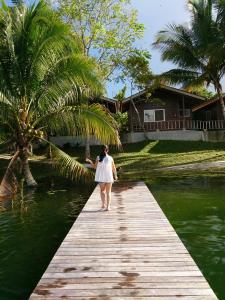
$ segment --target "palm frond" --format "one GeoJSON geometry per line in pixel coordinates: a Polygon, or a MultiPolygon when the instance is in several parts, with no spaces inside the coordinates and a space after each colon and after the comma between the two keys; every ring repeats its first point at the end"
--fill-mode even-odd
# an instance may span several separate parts
{"type": "Polygon", "coordinates": [[[59,110],[53,111],[52,113],[48,113],[44,115],[33,124],[34,127],[41,126],[46,127],[49,132],[56,132],[63,135],[80,135],[86,137],[91,135],[103,143],[116,145],[120,147],[120,142],[118,134],[116,121],[114,119],[111,115],[104,107],[99,104],[94,104],[92,105],[66,106],[59,110]]]}
{"type": "Polygon", "coordinates": [[[202,68],[202,63],[198,56],[198,54],[196,51],[195,46],[192,39],[192,33],[189,29],[181,25],[169,24],[166,29],[161,31],[157,34],[155,43],[153,45],[154,47],[159,49],[162,53],[162,57],[163,61],[168,60],[179,66],[181,68],[192,68],[197,71],[202,68]]]}
{"type": "Polygon", "coordinates": [[[172,70],[162,75],[163,77],[168,79],[172,83],[182,83],[186,86],[202,86],[202,84],[208,85],[212,82],[216,89],[221,85],[220,81],[224,74],[225,68],[225,54],[224,47],[225,25],[225,0],[190,0],[189,2],[191,17],[191,22],[187,25],[169,25],[166,29],[159,32],[155,40],[154,46],[160,49],[162,53],[162,59],[165,60],[170,61],[177,65],[178,70],[172,70]]]}
{"type": "Polygon", "coordinates": [[[3,140],[2,139],[1,137],[0,144],[0,153],[2,153],[8,150],[8,148],[12,146],[14,144],[14,140],[10,138],[9,140],[8,138],[3,140]]]}
{"type": "Polygon", "coordinates": [[[78,181],[83,180],[85,181],[93,179],[93,172],[92,172],[87,168],[76,160],[67,154],[56,146],[50,142],[46,140],[43,140],[51,146],[52,152],[52,164],[54,168],[58,170],[61,175],[66,177],[74,181],[78,181]]]}
{"type": "Polygon", "coordinates": [[[201,82],[205,80],[205,79],[200,73],[189,70],[183,69],[170,69],[172,70],[163,73],[159,75],[158,76],[159,79],[163,80],[164,83],[169,84],[182,84],[185,86],[192,85],[190,84],[194,84],[198,85],[203,83],[201,82]]]}
{"type": "Polygon", "coordinates": [[[9,128],[15,127],[16,123],[17,125],[16,114],[16,106],[13,102],[12,98],[9,98],[10,95],[7,95],[7,91],[6,93],[0,92],[0,125],[8,125],[9,128]]]}
{"type": "Polygon", "coordinates": [[[80,124],[81,133],[85,135],[93,135],[95,138],[103,143],[117,145],[119,148],[121,144],[118,134],[117,127],[117,123],[108,111],[104,107],[99,104],[95,104],[91,105],[82,105],[72,110],[75,114],[77,110],[78,114],[77,113],[78,120],[78,124],[80,124]]]}
{"type": "Polygon", "coordinates": [[[47,111],[49,109],[58,107],[59,105],[78,104],[79,100],[84,97],[92,97],[98,95],[103,92],[102,84],[96,72],[96,68],[94,64],[89,60],[82,55],[73,55],[61,58],[56,62],[52,62],[50,69],[46,70],[46,72],[43,79],[40,83],[39,90],[34,101],[33,105],[35,109],[47,111]]]}

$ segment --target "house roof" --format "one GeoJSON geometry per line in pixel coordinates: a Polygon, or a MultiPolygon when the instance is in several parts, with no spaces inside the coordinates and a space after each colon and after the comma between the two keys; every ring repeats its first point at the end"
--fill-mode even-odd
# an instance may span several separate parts
{"type": "MultiPolygon", "coordinates": [[[[173,92],[179,94],[183,95],[200,100],[205,101],[205,98],[201,96],[196,95],[185,91],[181,89],[173,88],[175,87],[170,87],[165,85],[161,85],[159,88],[164,90],[173,92]]],[[[126,98],[123,102],[124,103],[129,102],[129,101],[139,97],[145,94],[147,90],[144,90],[126,98]]]]}
{"type": "MultiPolygon", "coordinates": [[[[181,89],[176,88],[167,86],[166,85],[162,85],[158,88],[161,89],[162,89],[166,91],[170,91],[178,94],[183,95],[196,99],[200,100],[205,101],[205,98],[201,96],[196,95],[185,91],[181,89]]],[[[124,104],[129,102],[129,101],[139,97],[143,95],[147,92],[146,88],[145,90],[139,92],[133,95],[126,98],[122,101],[124,104]]],[[[116,104],[116,100],[114,99],[109,98],[101,95],[100,100],[110,103],[114,105],[116,104]]]]}
{"type": "Polygon", "coordinates": [[[91,101],[93,101],[95,104],[96,102],[98,103],[105,102],[103,103],[111,104],[115,106],[116,105],[116,101],[115,100],[104,96],[99,96],[101,97],[92,98],[91,101]]]}
{"type": "MultiPolygon", "coordinates": [[[[192,108],[192,112],[195,112],[201,109],[211,105],[219,101],[219,98],[214,98],[216,99],[213,99],[206,101],[205,102],[198,105],[192,108]]],[[[225,97],[225,94],[223,94],[223,97],[225,97]]]]}
{"type": "Polygon", "coordinates": [[[116,100],[103,96],[100,98],[103,102],[104,101],[114,104],[116,103],[116,100]]]}

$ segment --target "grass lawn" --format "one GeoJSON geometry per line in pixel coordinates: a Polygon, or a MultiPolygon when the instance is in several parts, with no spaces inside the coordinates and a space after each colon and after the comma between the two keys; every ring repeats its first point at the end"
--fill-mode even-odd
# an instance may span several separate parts
{"type": "Polygon", "coordinates": [[[201,171],[200,169],[198,172],[192,170],[184,171],[176,171],[154,170],[159,168],[183,164],[204,162],[225,160],[225,143],[190,142],[178,141],[148,141],[139,143],[126,145],[124,147],[124,152],[120,153],[114,155],[117,165],[122,167],[122,178],[126,179],[130,178],[134,179],[141,178],[144,180],[150,176],[172,176],[178,172],[181,175],[187,175],[191,173],[202,173],[225,172],[221,169],[213,169],[201,171]]]}
{"type": "MultiPolygon", "coordinates": [[[[110,154],[113,156],[117,166],[122,168],[119,175],[120,180],[148,180],[156,176],[171,177],[179,175],[180,176],[185,176],[205,174],[212,175],[225,174],[225,169],[219,168],[211,168],[207,170],[189,170],[179,171],[157,170],[155,169],[171,166],[183,164],[204,162],[225,160],[225,143],[190,142],[182,141],[146,141],[138,143],[130,144],[125,144],[121,150],[114,148],[110,148],[110,154]]],[[[84,162],[84,147],[68,147],[62,150],[64,150],[72,156],[79,160],[80,162],[84,162]]],[[[92,159],[94,160],[100,151],[100,146],[91,146],[92,159]]],[[[43,150],[38,150],[33,158],[38,161],[42,161],[44,157],[44,153],[43,150]]],[[[49,170],[49,176],[51,176],[52,171],[49,170]]],[[[3,166],[6,166],[5,161],[3,166]]],[[[32,165],[36,163],[33,161],[32,165]]]]}
{"type": "MultiPolygon", "coordinates": [[[[211,175],[221,173],[225,175],[225,170],[223,169],[196,170],[176,171],[154,170],[159,168],[183,164],[204,162],[225,160],[225,143],[192,142],[184,141],[146,141],[138,143],[130,144],[125,144],[122,150],[118,152],[118,149],[112,148],[110,149],[110,153],[114,158],[116,165],[121,167],[120,178],[122,180],[135,179],[133,180],[142,179],[143,180],[148,179],[153,176],[177,176],[178,173],[183,176],[196,174],[207,173],[211,175]]],[[[72,148],[65,149],[69,154],[79,159],[81,162],[84,161],[84,149],[80,147],[72,148]]],[[[96,146],[91,146],[92,160],[99,154],[100,147],[96,146]]]]}

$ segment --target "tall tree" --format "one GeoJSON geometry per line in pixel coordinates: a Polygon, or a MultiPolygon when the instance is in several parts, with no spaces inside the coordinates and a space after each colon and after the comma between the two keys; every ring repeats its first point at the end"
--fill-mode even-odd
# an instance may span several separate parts
{"type": "MultiPolygon", "coordinates": [[[[130,0],[56,0],[57,5],[56,6],[60,15],[68,23],[73,26],[73,30],[78,36],[83,49],[84,54],[95,59],[98,65],[104,80],[111,80],[117,77],[117,70],[126,60],[130,53],[134,48],[135,41],[143,36],[144,30],[144,26],[137,21],[137,11],[130,8],[130,0]]],[[[88,158],[90,155],[90,146],[89,139],[87,137],[85,154],[88,158]]]]}
{"type": "Polygon", "coordinates": [[[0,126],[4,126],[6,138],[0,143],[0,149],[14,145],[15,151],[4,177],[0,187],[0,197],[13,192],[15,181],[13,170],[15,163],[19,158],[23,175],[29,186],[36,186],[36,182],[31,173],[28,160],[30,146],[37,140],[51,144],[53,152],[53,163],[63,175],[76,179],[89,175],[88,170],[75,160],[51,143],[46,138],[47,132],[53,132],[57,134],[80,134],[85,136],[90,133],[106,143],[119,143],[117,133],[113,118],[99,105],[87,105],[82,103],[83,98],[98,94],[103,90],[100,78],[96,70],[96,65],[83,54],[75,35],[71,30],[70,26],[61,21],[54,11],[43,0],[28,7],[20,3],[10,8],[3,1],[0,10],[0,126]]]}
{"type": "Polygon", "coordinates": [[[139,23],[137,19],[137,11],[131,8],[130,4],[130,0],[57,0],[57,8],[59,13],[67,23],[73,26],[73,31],[77,33],[85,55],[94,57],[98,64],[103,74],[104,79],[112,79],[117,69],[126,59],[134,48],[135,41],[143,36],[144,30],[144,25],[139,23]]]}
{"type": "Polygon", "coordinates": [[[131,92],[130,100],[133,106],[137,116],[140,128],[141,127],[142,127],[141,119],[139,113],[139,112],[133,100],[132,96],[135,89],[139,90],[144,89],[149,89],[149,93],[150,91],[150,85],[153,81],[154,77],[150,69],[150,60],[151,56],[148,51],[140,50],[133,50],[129,55],[122,67],[122,71],[120,77],[121,80],[130,84],[130,88],[131,92]]]}
{"type": "Polygon", "coordinates": [[[193,0],[188,2],[191,15],[190,21],[188,25],[168,25],[166,29],[159,32],[154,45],[162,51],[162,59],[172,62],[179,67],[162,74],[161,77],[173,84],[180,83],[185,84],[186,87],[191,87],[213,84],[215,90],[219,97],[219,101],[221,109],[221,116],[225,121],[225,109],[221,81],[225,72],[225,53],[224,49],[225,37],[225,4],[224,0],[193,0]]]}

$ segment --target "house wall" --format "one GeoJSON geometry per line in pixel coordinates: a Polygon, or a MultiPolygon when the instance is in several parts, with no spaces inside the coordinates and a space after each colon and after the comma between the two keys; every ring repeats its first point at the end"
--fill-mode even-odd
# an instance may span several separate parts
{"type": "MultiPolygon", "coordinates": [[[[146,140],[185,140],[196,141],[203,140],[201,131],[179,130],[175,131],[166,131],[144,132],[146,133],[140,132],[136,132],[123,134],[121,137],[121,142],[124,143],[134,143],[146,140]]],[[[60,147],[63,147],[64,145],[68,144],[73,147],[74,146],[85,146],[85,139],[82,138],[78,136],[58,136],[54,137],[51,137],[50,140],[52,143],[60,147]]],[[[90,145],[101,145],[101,143],[97,140],[93,138],[91,139],[90,140],[90,145]]]]}
{"type": "MultiPolygon", "coordinates": [[[[166,140],[187,141],[195,141],[218,142],[225,142],[225,130],[215,131],[207,131],[187,130],[183,130],[165,131],[143,132],[132,132],[121,135],[121,139],[122,143],[134,143],[146,140],[166,140]]],[[[85,146],[85,141],[83,138],[74,136],[57,136],[55,137],[51,137],[50,140],[53,143],[61,147],[62,147],[66,144],[70,144],[70,146],[85,146]]],[[[90,145],[101,145],[101,143],[93,137],[90,141],[90,145]]]]}
{"type": "MultiPolygon", "coordinates": [[[[86,142],[86,140],[80,136],[56,136],[54,137],[50,137],[50,141],[58,146],[63,147],[65,144],[69,144],[71,146],[85,146],[86,142]]],[[[90,145],[101,145],[101,144],[98,140],[93,137],[94,138],[90,138],[90,145]]]]}
{"type": "Polygon", "coordinates": [[[144,132],[131,132],[123,135],[122,138],[122,142],[125,143],[134,143],[146,140],[175,140],[180,141],[199,141],[203,140],[203,138],[202,131],[182,130],[177,130],[175,131],[164,131],[144,132]]]}
{"type": "Polygon", "coordinates": [[[122,139],[122,143],[134,143],[147,140],[166,140],[187,141],[196,141],[217,142],[224,142],[225,140],[225,131],[221,130],[222,131],[206,131],[184,130],[178,130],[176,131],[166,131],[144,132],[131,132],[123,135],[121,139],[122,139]]]}
{"type": "MultiPolygon", "coordinates": [[[[187,109],[191,109],[195,105],[199,104],[200,100],[195,99],[168,91],[163,90],[155,92],[152,96],[152,100],[146,100],[145,96],[140,99],[134,99],[135,104],[140,116],[141,123],[144,124],[144,110],[159,109],[165,109],[165,121],[172,120],[176,120],[183,119],[183,116],[180,115],[180,110],[187,109]],[[184,100],[184,105],[182,104],[184,100]]],[[[138,124],[138,117],[133,106],[130,101],[129,114],[129,121],[131,132],[133,126],[138,124]]],[[[191,116],[188,120],[192,118],[192,114],[191,116]]]]}
{"type": "Polygon", "coordinates": [[[196,120],[210,121],[211,120],[223,120],[223,118],[220,107],[218,102],[217,102],[200,110],[193,113],[193,118],[196,120]]]}

